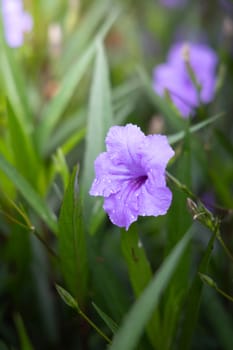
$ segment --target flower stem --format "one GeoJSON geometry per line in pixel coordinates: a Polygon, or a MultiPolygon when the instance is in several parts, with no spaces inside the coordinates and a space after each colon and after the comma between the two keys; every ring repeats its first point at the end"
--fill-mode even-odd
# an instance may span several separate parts
{"type": "Polygon", "coordinates": [[[222,295],[227,299],[231,301],[232,303],[233,301],[233,297],[229,295],[222,290],[216,286],[215,285],[215,290],[222,295]]]}
{"type": "Polygon", "coordinates": [[[59,258],[57,254],[52,250],[44,238],[36,231],[34,227],[33,228],[32,226],[31,231],[37,238],[45,248],[51,256],[59,260],[59,258]]]}
{"type": "Polygon", "coordinates": [[[232,261],[233,263],[233,256],[232,254],[226,245],[222,238],[220,234],[220,231],[219,234],[218,233],[217,238],[219,242],[224,250],[226,254],[232,261]]]}
{"type": "Polygon", "coordinates": [[[216,233],[216,237],[221,245],[227,256],[233,261],[233,255],[228,248],[222,238],[220,232],[220,221],[218,217],[213,215],[203,204],[197,196],[191,191],[189,189],[186,185],[183,184],[176,178],[168,172],[166,170],[166,175],[169,180],[173,182],[176,186],[188,196],[188,205],[193,215],[193,219],[197,219],[198,220],[210,229],[211,231],[216,233]],[[194,200],[195,202],[191,201],[194,200]]]}
{"type": "Polygon", "coordinates": [[[86,321],[93,329],[95,329],[96,332],[110,344],[112,343],[111,339],[106,336],[98,327],[81,309],[78,309],[78,312],[86,321]]]}
{"type": "Polygon", "coordinates": [[[191,199],[196,200],[198,199],[196,195],[190,191],[188,187],[180,182],[179,180],[172,175],[167,171],[166,170],[166,175],[168,179],[174,183],[179,189],[186,193],[186,195],[188,195],[191,199]]]}

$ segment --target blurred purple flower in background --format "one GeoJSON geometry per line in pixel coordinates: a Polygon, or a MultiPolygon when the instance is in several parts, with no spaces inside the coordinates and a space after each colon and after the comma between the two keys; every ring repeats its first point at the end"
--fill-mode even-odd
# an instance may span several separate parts
{"type": "Polygon", "coordinates": [[[177,7],[184,5],[187,1],[188,0],[160,0],[160,2],[163,6],[172,8],[177,7]]]}
{"type": "Polygon", "coordinates": [[[165,170],[168,161],[174,154],[174,152],[168,143],[166,136],[158,135],[153,135],[145,136],[138,126],[128,124],[125,126],[115,126],[109,129],[106,139],[107,152],[101,153],[97,158],[95,162],[95,171],[96,177],[91,187],[90,194],[94,196],[104,196],[104,209],[108,214],[112,222],[116,225],[128,229],[131,223],[137,220],[138,216],[152,216],[165,215],[171,203],[172,197],[171,191],[166,187],[165,170]]]}
{"type": "Polygon", "coordinates": [[[184,44],[178,43],[173,45],[168,54],[167,62],[159,65],[154,69],[153,78],[153,88],[159,95],[164,96],[165,91],[168,91],[173,103],[184,117],[187,117],[193,114],[195,109],[202,103],[208,103],[213,99],[215,90],[216,80],[216,68],[218,61],[216,53],[209,47],[203,44],[184,44]],[[194,74],[196,82],[199,86],[200,90],[199,94],[197,87],[191,77],[192,72],[194,74]]]}
{"type": "Polygon", "coordinates": [[[24,32],[28,32],[32,29],[33,23],[32,18],[29,13],[25,12],[23,8],[23,4],[21,0],[1,0],[1,5],[3,20],[4,29],[5,37],[7,44],[11,47],[19,47],[23,44],[24,36],[24,32]]]}

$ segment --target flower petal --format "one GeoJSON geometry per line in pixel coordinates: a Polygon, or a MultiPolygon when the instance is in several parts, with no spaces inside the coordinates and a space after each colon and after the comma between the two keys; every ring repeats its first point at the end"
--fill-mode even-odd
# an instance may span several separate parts
{"type": "Polygon", "coordinates": [[[105,199],[103,207],[108,214],[111,221],[116,225],[120,227],[125,227],[127,230],[130,224],[137,220],[139,204],[138,205],[139,190],[135,191],[130,181],[127,182],[123,182],[121,190],[117,193],[111,195],[105,199]]]}
{"type": "Polygon", "coordinates": [[[154,168],[156,169],[158,167],[163,169],[163,172],[166,166],[168,161],[173,157],[174,153],[173,149],[171,147],[168,142],[167,137],[162,135],[148,135],[144,140],[144,141],[141,147],[141,163],[143,168],[147,170],[147,172],[152,171],[150,170],[154,168]]]}
{"type": "Polygon", "coordinates": [[[117,126],[111,127],[107,135],[106,139],[106,143],[107,151],[111,154],[111,158],[115,160],[118,165],[124,164],[131,168],[133,164],[134,166],[139,163],[140,154],[138,156],[138,148],[145,138],[144,133],[140,129],[140,128],[136,126],[131,124],[127,124],[126,126],[117,126]]]}
{"type": "Polygon", "coordinates": [[[165,187],[154,187],[149,181],[145,183],[145,184],[141,189],[141,193],[139,197],[139,208],[138,215],[145,216],[157,216],[166,214],[170,206],[172,198],[172,194],[169,188],[164,186],[165,187]]]}

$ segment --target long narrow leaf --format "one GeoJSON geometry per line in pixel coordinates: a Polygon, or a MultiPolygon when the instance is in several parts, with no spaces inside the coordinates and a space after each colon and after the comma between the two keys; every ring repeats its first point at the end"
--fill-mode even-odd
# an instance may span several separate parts
{"type": "Polygon", "coordinates": [[[35,211],[45,222],[51,230],[55,233],[57,232],[57,224],[55,216],[47,206],[47,205],[44,201],[19,172],[0,154],[0,169],[11,181],[29,204],[35,211]]]}
{"type": "Polygon", "coordinates": [[[20,341],[21,349],[24,350],[33,350],[33,347],[30,340],[28,336],[22,319],[20,315],[18,314],[16,314],[15,317],[14,317],[17,330],[20,341]]]}
{"type": "Polygon", "coordinates": [[[117,324],[104,312],[94,303],[92,301],[92,304],[95,309],[101,318],[112,332],[112,333],[116,333],[118,328],[117,324]]]}
{"type": "Polygon", "coordinates": [[[85,158],[83,176],[83,186],[84,196],[86,200],[85,203],[85,210],[89,212],[88,206],[90,205],[92,198],[88,197],[88,192],[94,177],[94,162],[98,154],[104,150],[104,142],[108,129],[113,123],[113,117],[110,88],[108,66],[104,50],[102,43],[99,43],[95,64],[93,79],[91,87],[88,117],[85,158]]]}
{"type": "Polygon", "coordinates": [[[166,259],[148,286],[129,312],[126,317],[121,327],[114,337],[113,342],[109,349],[112,350],[120,350],[125,349],[130,350],[135,349],[147,323],[152,315],[154,309],[158,304],[161,295],[168,283],[180,260],[191,237],[190,231],[188,232],[177,245],[171,253],[166,259]]]}
{"type": "Polygon", "coordinates": [[[82,214],[82,207],[80,198],[80,194],[77,176],[77,169],[75,168],[71,176],[70,182],[66,191],[61,209],[58,223],[59,229],[59,233],[58,237],[59,243],[59,253],[62,271],[65,281],[70,292],[78,301],[80,305],[83,305],[86,297],[87,287],[88,273],[86,245],[82,214]]]}
{"type": "Polygon", "coordinates": [[[64,79],[61,83],[59,91],[50,103],[46,107],[42,113],[42,120],[37,130],[38,146],[42,154],[46,152],[46,143],[49,138],[51,133],[65,110],[70,100],[73,95],[78,83],[79,83],[87,69],[93,56],[95,51],[95,45],[93,42],[84,53],[78,60],[76,64],[74,64],[66,74],[64,79]]]}
{"type": "MultiPolygon", "coordinates": [[[[152,278],[152,273],[150,265],[146,255],[142,244],[139,239],[137,230],[136,225],[132,225],[127,232],[124,230],[122,230],[121,239],[121,245],[124,257],[127,264],[128,272],[131,283],[134,293],[137,298],[141,295],[146,287],[149,283],[152,278]]],[[[155,345],[159,335],[158,331],[159,319],[159,315],[156,311],[153,316],[150,322],[147,326],[147,333],[150,340],[153,345],[155,345]]]]}
{"type": "Polygon", "coordinates": [[[4,44],[1,32],[0,37],[0,74],[2,79],[1,84],[3,84],[5,94],[10,102],[15,114],[19,119],[25,128],[26,133],[30,132],[31,128],[31,115],[28,106],[26,98],[27,94],[24,82],[22,80],[22,76],[18,64],[13,55],[10,49],[4,44]]]}
{"type": "Polygon", "coordinates": [[[190,349],[190,346],[197,322],[202,292],[203,287],[203,283],[199,277],[198,272],[205,273],[208,271],[208,267],[211,254],[213,249],[213,245],[216,237],[216,233],[213,233],[210,239],[207,247],[200,263],[198,271],[195,276],[192,283],[188,297],[185,309],[185,315],[184,315],[182,331],[180,335],[179,349],[186,350],[190,349]],[[192,315],[192,317],[189,316],[192,315]]]}
{"type": "MultiPolygon", "coordinates": [[[[222,117],[224,113],[220,113],[203,121],[189,128],[189,133],[194,133],[211,124],[221,117],[222,117]]],[[[181,131],[173,135],[168,136],[169,142],[171,144],[173,144],[177,142],[182,140],[185,136],[185,131],[181,131]]]]}
{"type": "Polygon", "coordinates": [[[38,147],[42,154],[45,153],[45,148],[46,142],[54,128],[63,114],[70,100],[73,95],[78,84],[86,72],[89,65],[91,61],[94,56],[96,49],[96,43],[103,39],[106,34],[111,27],[114,22],[119,14],[119,10],[117,7],[111,14],[100,30],[97,34],[95,38],[80,57],[78,59],[77,63],[74,63],[66,74],[65,77],[61,83],[59,91],[50,103],[46,107],[42,113],[42,120],[39,126],[37,131],[38,147]]]}
{"type": "Polygon", "coordinates": [[[64,51],[61,61],[59,64],[59,71],[65,72],[74,59],[76,55],[82,51],[83,47],[87,46],[89,43],[93,34],[95,34],[96,29],[101,20],[103,21],[104,16],[106,12],[109,7],[109,1],[105,0],[99,0],[94,2],[87,13],[84,13],[83,18],[81,22],[77,27],[74,33],[70,36],[65,44],[64,51]]]}
{"type": "Polygon", "coordinates": [[[36,155],[35,149],[31,140],[28,134],[26,134],[25,130],[22,125],[20,121],[16,116],[10,104],[8,104],[7,112],[8,119],[8,123],[12,148],[14,155],[15,165],[20,173],[32,184],[34,188],[37,188],[37,184],[39,169],[39,161],[36,155]]]}

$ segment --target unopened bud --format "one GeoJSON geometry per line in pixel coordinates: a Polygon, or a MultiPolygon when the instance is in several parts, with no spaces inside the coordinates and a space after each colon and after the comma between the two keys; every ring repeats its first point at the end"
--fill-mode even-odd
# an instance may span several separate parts
{"type": "Polygon", "coordinates": [[[187,43],[185,43],[182,47],[181,53],[182,55],[183,60],[187,63],[191,62],[190,61],[190,45],[187,43]]]}

